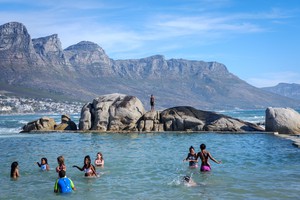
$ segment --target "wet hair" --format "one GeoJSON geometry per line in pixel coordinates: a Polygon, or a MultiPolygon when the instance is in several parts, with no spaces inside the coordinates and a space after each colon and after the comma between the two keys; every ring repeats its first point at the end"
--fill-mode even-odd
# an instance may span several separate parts
{"type": "Polygon", "coordinates": [[[89,163],[88,164],[87,166],[90,166],[91,164],[91,159],[89,155],[87,155],[86,157],[85,155],[84,161],[84,165],[86,165],[85,160],[87,159],[89,163]]]}
{"type": "Polygon", "coordinates": [[[59,177],[62,178],[66,176],[66,172],[64,170],[60,170],[62,171],[59,171],[59,177]]]}
{"type": "Polygon", "coordinates": [[[184,176],[183,179],[184,181],[189,182],[191,178],[190,176],[184,176]]]}
{"type": "Polygon", "coordinates": [[[42,159],[41,157],[41,164],[43,159],[44,160],[46,165],[47,163],[48,165],[47,158],[43,157],[42,159]]]}
{"type": "Polygon", "coordinates": [[[9,176],[14,177],[14,173],[16,169],[18,166],[18,161],[17,163],[16,161],[12,163],[11,166],[11,175],[9,176]]]}
{"type": "Polygon", "coordinates": [[[193,146],[190,146],[189,150],[190,152],[193,148],[195,150],[193,146]]]}
{"type": "Polygon", "coordinates": [[[58,158],[57,156],[57,161],[59,164],[60,165],[64,164],[64,157],[63,156],[59,156],[58,158]]]}
{"type": "Polygon", "coordinates": [[[201,151],[202,150],[206,149],[206,145],[205,144],[201,144],[200,147],[201,151]]]}
{"type": "Polygon", "coordinates": [[[100,152],[98,152],[97,155],[100,154],[101,158],[101,161],[104,160],[103,154],[100,152]]]}

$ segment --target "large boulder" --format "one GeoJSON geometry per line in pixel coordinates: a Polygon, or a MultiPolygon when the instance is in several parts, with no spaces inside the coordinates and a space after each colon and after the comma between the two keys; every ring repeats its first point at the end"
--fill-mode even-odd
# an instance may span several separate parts
{"type": "Polygon", "coordinates": [[[47,117],[43,117],[39,119],[34,121],[30,122],[23,126],[22,131],[22,132],[39,131],[53,131],[56,124],[55,120],[52,118],[47,117]]]}
{"type": "Polygon", "coordinates": [[[265,125],[266,131],[274,132],[278,132],[280,134],[300,134],[300,114],[296,111],[290,108],[274,108],[270,107],[266,109],[265,125]]]}
{"type": "Polygon", "coordinates": [[[79,124],[79,130],[87,130],[110,131],[136,131],[137,129],[136,125],[138,120],[145,114],[145,110],[141,102],[137,97],[121,94],[115,93],[101,96],[93,100],[93,102],[87,104],[82,108],[80,121],[79,124]]]}
{"type": "Polygon", "coordinates": [[[61,123],[53,128],[56,130],[77,130],[77,126],[71,119],[69,115],[65,114],[61,116],[61,123]]]}
{"type": "Polygon", "coordinates": [[[158,111],[150,111],[146,113],[141,117],[141,118],[138,123],[138,125],[137,127],[139,131],[147,131],[145,132],[154,131],[159,132],[164,131],[164,126],[162,122],[161,124],[160,117],[160,112],[158,111]]]}
{"type": "Polygon", "coordinates": [[[160,120],[164,125],[165,131],[229,131],[234,132],[255,131],[264,131],[264,129],[257,125],[237,119],[224,115],[218,114],[213,112],[198,110],[192,107],[182,106],[180,107],[176,107],[167,109],[161,112],[160,120]]]}

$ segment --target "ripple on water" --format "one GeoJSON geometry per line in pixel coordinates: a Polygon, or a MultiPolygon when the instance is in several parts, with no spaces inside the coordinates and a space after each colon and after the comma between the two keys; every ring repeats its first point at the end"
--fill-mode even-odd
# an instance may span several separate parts
{"type": "Polygon", "coordinates": [[[54,169],[57,165],[56,158],[60,155],[64,155],[67,168],[67,176],[73,180],[78,190],[71,195],[72,199],[93,199],[97,198],[108,199],[223,199],[269,199],[297,198],[300,191],[299,184],[300,164],[299,149],[293,147],[290,142],[272,135],[258,134],[218,134],[214,133],[188,134],[169,133],[135,134],[63,133],[52,133],[50,134],[17,134],[10,137],[0,137],[0,174],[1,194],[12,199],[22,199],[25,195],[30,199],[36,199],[42,197],[46,199],[56,199],[61,197],[53,194],[53,187],[57,174],[54,169]],[[207,148],[216,159],[222,160],[222,164],[218,165],[212,162],[212,171],[208,173],[202,173],[197,169],[190,169],[187,162],[182,162],[192,144],[198,152],[200,143],[205,143],[207,148]],[[84,156],[90,155],[93,161],[98,151],[103,153],[105,160],[105,168],[96,168],[101,174],[100,178],[90,179],[84,178],[83,172],[71,167],[73,165],[83,166],[84,156]],[[16,181],[10,181],[9,176],[10,163],[16,160],[19,162],[21,177],[16,181]],[[34,162],[40,161],[40,157],[47,157],[51,171],[42,173],[34,162]],[[185,175],[190,175],[198,185],[197,187],[188,187],[179,181],[185,175]]]}

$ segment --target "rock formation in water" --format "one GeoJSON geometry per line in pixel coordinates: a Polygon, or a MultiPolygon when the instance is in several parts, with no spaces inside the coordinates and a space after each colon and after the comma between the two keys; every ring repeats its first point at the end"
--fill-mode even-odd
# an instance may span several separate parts
{"type": "Polygon", "coordinates": [[[79,129],[85,131],[89,130],[106,131],[229,131],[233,132],[256,131],[265,131],[261,127],[254,124],[230,117],[212,112],[198,110],[194,108],[186,106],[176,107],[167,109],[161,112],[155,111],[145,112],[144,108],[140,100],[136,97],[119,94],[103,95],[96,99],[91,103],[86,104],[83,108],[81,114],[79,129]]]}
{"type": "Polygon", "coordinates": [[[186,106],[180,106],[167,109],[161,112],[152,112],[146,113],[143,117],[139,122],[138,126],[140,131],[155,131],[159,130],[168,131],[225,131],[234,132],[257,131],[265,131],[260,126],[234,118],[224,115],[218,114],[213,112],[198,110],[192,107],[186,106]]]}
{"type": "Polygon", "coordinates": [[[56,123],[54,119],[52,118],[47,117],[43,117],[39,119],[28,123],[24,126],[23,125],[22,132],[40,131],[50,131],[54,130],[56,123]]]}
{"type": "MultiPolygon", "coordinates": [[[[145,112],[144,106],[137,97],[116,93],[101,96],[93,100],[93,102],[85,104],[82,109],[79,124],[79,130],[84,131],[95,131],[103,132],[107,131],[112,132],[128,132],[137,131],[144,132],[181,131],[221,131],[234,132],[257,131],[265,131],[260,126],[224,115],[218,114],[213,112],[198,110],[192,107],[186,106],[175,107],[160,111],[153,111],[145,112]]],[[[76,124],[72,121],[68,115],[62,115],[61,120],[61,124],[57,125],[53,119],[45,117],[29,123],[23,127],[23,132],[38,131],[71,130],[77,130],[76,124]]]]}
{"type": "Polygon", "coordinates": [[[47,117],[43,117],[39,119],[28,123],[24,126],[23,127],[21,132],[25,132],[44,131],[54,131],[77,130],[77,125],[71,120],[70,116],[66,115],[62,115],[61,118],[61,123],[57,125],[54,119],[52,118],[47,117]]]}
{"type": "Polygon", "coordinates": [[[266,109],[265,126],[265,130],[268,131],[273,132],[277,132],[280,134],[300,134],[300,114],[296,111],[290,108],[274,108],[270,107],[266,109]]]}
{"type": "Polygon", "coordinates": [[[68,115],[65,114],[61,116],[61,123],[55,126],[54,129],[55,130],[77,130],[77,126],[71,119],[69,115],[68,115]]]}
{"type": "Polygon", "coordinates": [[[83,107],[79,124],[79,129],[82,130],[115,131],[136,131],[136,123],[141,117],[145,112],[143,105],[137,97],[120,94],[110,94],[108,95],[103,95],[98,98],[94,99],[92,103],[88,103],[83,107]]]}

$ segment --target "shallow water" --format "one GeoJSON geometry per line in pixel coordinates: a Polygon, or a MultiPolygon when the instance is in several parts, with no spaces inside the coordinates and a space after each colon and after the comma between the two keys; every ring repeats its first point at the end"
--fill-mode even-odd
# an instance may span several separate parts
{"type": "MultiPolygon", "coordinates": [[[[5,133],[2,129],[0,136],[0,199],[83,199],[217,199],[299,199],[300,187],[299,181],[300,177],[300,150],[291,145],[291,141],[268,134],[228,134],[206,133],[134,133],[130,134],[82,133],[58,133],[20,134],[14,131],[5,133]],[[212,163],[212,172],[202,173],[197,169],[188,169],[188,162],[182,162],[192,144],[198,152],[200,143],[206,143],[207,148],[216,159],[222,160],[222,164],[212,163]],[[55,170],[56,164],[56,157],[64,154],[67,168],[67,176],[73,180],[77,190],[69,195],[58,195],[53,193],[54,183],[57,177],[55,170]],[[101,174],[100,178],[85,178],[82,172],[70,166],[75,165],[83,165],[83,157],[89,154],[93,160],[99,150],[103,153],[105,160],[105,167],[96,169],[101,174]],[[10,164],[14,161],[18,161],[21,177],[16,180],[11,180],[9,176],[10,172],[10,164]],[[41,172],[35,163],[42,157],[47,157],[51,170],[47,172],[41,172]],[[189,187],[181,183],[181,178],[185,175],[190,175],[198,185],[194,187],[189,187]]],[[[27,120],[28,116],[19,116],[18,121],[27,120]]],[[[5,128],[13,129],[17,127],[12,126],[5,128]]]]}

